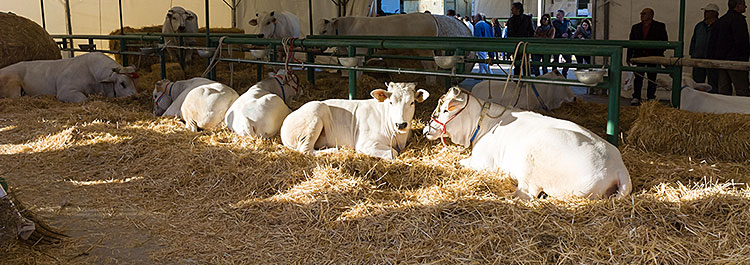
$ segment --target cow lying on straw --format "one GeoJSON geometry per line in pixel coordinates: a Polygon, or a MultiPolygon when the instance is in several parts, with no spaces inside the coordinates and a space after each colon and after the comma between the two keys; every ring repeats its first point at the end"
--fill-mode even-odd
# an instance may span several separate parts
{"type": "Polygon", "coordinates": [[[103,95],[109,97],[126,97],[136,94],[136,87],[135,82],[138,76],[134,67],[124,67],[102,53],[94,52],[70,58],[58,60],[44,60],[20,62],[0,69],[0,97],[19,97],[25,95],[31,96],[52,95],[61,101],[79,103],[85,101],[89,95],[103,95]]]}
{"type": "Polygon", "coordinates": [[[188,129],[195,132],[203,129],[208,130],[214,129],[220,127],[222,123],[227,110],[239,96],[233,89],[220,83],[210,80],[202,78],[193,78],[193,79],[174,82],[167,80],[158,81],[153,92],[154,100],[154,114],[158,116],[160,115],[177,116],[183,119],[188,129]]]}
{"type": "Polygon", "coordinates": [[[257,83],[235,101],[226,113],[225,122],[228,128],[241,136],[256,136],[268,138],[274,136],[278,133],[283,122],[286,117],[291,111],[285,103],[289,100],[296,99],[301,91],[296,79],[291,76],[287,76],[285,70],[281,70],[275,75],[269,72],[269,77],[257,83]]]}
{"type": "MultiPolygon", "coordinates": [[[[506,105],[513,105],[518,108],[526,110],[540,111],[544,110],[549,111],[559,108],[564,103],[575,101],[575,96],[570,87],[566,86],[549,84],[529,84],[525,83],[519,84],[513,82],[485,80],[475,85],[472,89],[471,93],[481,99],[490,101],[497,104],[506,105]],[[533,91],[536,87],[536,92],[533,91]]],[[[566,79],[556,70],[540,76],[545,78],[562,80],[566,79]]]]}
{"type": "Polygon", "coordinates": [[[307,154],[311,154],[317,149],[323,148],[354,147],[357,152],[376,157],[391,159],[395,158],[405,147],[410,135],[411,123],[415,110],[415,103],[422,102],[429,97],[429,93],[423,89],[415,90],[415,83],[391,83],[386,84],[389,90],[377,89],[372,91],[371,96],[375,99],[363,100],[344,100],[334,99],[308,102],[297,110],[288,115],[281,128],[281,135],[282,143],[286,146],[307,154]]]}
{"type": "Polygon", "coordinates": [[[578,197],[589,198],[605,198],[616,193],[618,197],[628,195],[632,189],[629,173],[625,167],[618,149],[583,127],[571,122],[548,117],[535,113],[506,107],[482,100],[455,87],[442,97],[432,116],[432,121],[424,130],[425,135],[430,141],[444,136],[463,146],[473,146],[471,157],[461,161],[461,165],[477,170],[502,170],[518,181],[516,196],[528,200],[536,198],[543,192],[550,196],[558,198],[578,197]]]}
{"type": "Polygon", "coordinates": [[[693,112],[712,113],[716,114],[733,113],[750,114],[750,97],[722,95],[704,92],[711,90],[711,86],[704,83],[696,83],[690,75],[683,74],[681,97],[680,98],[680,109],[693,112]]]}

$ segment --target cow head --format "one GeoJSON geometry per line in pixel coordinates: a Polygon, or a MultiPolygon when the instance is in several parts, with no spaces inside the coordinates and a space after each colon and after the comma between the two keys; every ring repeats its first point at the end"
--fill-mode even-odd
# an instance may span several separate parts
{"type": "Polygon", "coordinates": [[[112,70],[106,78],[101,81],[104,88],[104,95],[110,97],[125,97],[137,94],[136,86],[136,82],[138,75],[132,65],[127,67],[118,67],[112,68],[112,70]]]}
{"type": "Polygon", "coordinates": [[[284,90],[280,96],[285,96],[284,101],[286,102],[289,100],[297,100],[303,93],[303,88],[300,83],[298,77],[293,73],[288,73],[285,69],[281,69],[274,73],[272,72],[268,74],[269,78],[273,78],[275,79],[274,83],[280,83],[281,87],[279,88],[284,90]]]}
{"type": "Polygon", "coordinates": [[[183,7],[175,6],[170,9],[167,14],[165,20],[164,27],[170,28],[172,32],[177,33],[182,33],[186,32],[186,25],[196,19],[192,12],[187,12],[183,7]]]}
{"type": "Polygon", "coordinates": [[[453,87],[446,94],[442,96],[433,112],[430,123],[424,128],[423,133],[428,140],[435,140],[441,137],[447,137],[452,138],[452,132],[462,132],[465,130],[459,130],[462,128],[468,128],[475,125],[469,124],[469,119],[463,119],[459,116],[464,110],[467,107],[469,98],[467,93],[462,93],[461,88],[453,87]]]}
{"type": "Polygon", "coordinates": [[[415,109],[415,103],[423,102],[429,97],[429,93],[421,88],[415,92],[416,83],[395,83],[391,82],[386,84],[388,90],[378,89],[374,90],[370,93],[372,97],[380,102],[386,104],[387,125],[397,133],[409,133],[411,126],[411,121],[414,115],[415,109]]]}
{"type": "Polygon", "coordinates": [[[173,100],[171,95],[170,95],[172,87],[175,84],[166,78],[155,83],[153,93],[152,92],[154,105],[153,113],[157,116],[161,116],[168,108],[171,104],[173,100]]]}
{"type": "Polygon", "coordinates": [[[337,30],[338,25],[339,21],[337,18],[334,18],[330,20],[326,19],[320,19],[317,24],[316,26],[317,32],[315,32],[319,35],[338,35],[337,30]]]}
{"type": "Polygon", "coordinates": [[[256,13],[256,18],[252,19],[248,22],[251,26],[259,26],[259,34],[261,38],[275,38],[277,30],[277,26],[283,26],[281,25],[277,25],[278,21],[276,17],[276,11],[266,12],[265,11],[260,13],[256,13]]]}

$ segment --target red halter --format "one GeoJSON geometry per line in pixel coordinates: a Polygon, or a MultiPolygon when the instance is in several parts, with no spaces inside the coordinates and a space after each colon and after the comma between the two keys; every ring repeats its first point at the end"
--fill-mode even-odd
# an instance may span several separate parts
{"type": "Polygon", "coordinates": [[[442,129],[440,138],[443,145],[443,146],[447,146],[446,142],[445,141],[444,135],[447,134],[447,124],[451,121],[466,109],[468,105],[469,98],[467,96],[466,104],[457,112],[446,121],[444,123],[437,120],[437,115],[436,115],[440,108],[443,103],[443,98],[441,98],[439,103],[435,111],[431,116],[431,120],[440,125],[441,125],[442,129]]]}

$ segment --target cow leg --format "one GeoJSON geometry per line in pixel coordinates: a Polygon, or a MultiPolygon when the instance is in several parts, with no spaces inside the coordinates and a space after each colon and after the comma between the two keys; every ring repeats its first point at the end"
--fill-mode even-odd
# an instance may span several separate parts
{"type": "Polygon", "coordinates": [[[0,76],[0,98],[17,98],[22,96],[21,93],[23,86],[23,82],[18,76],[14,75],[6,75],[4,76],[0,76]]]}
{"type": "Polygon", "coordinates": [[[330,111],[327,105],[319,102],[312,102],[304,105],[297,110],[286,117],[282,125],[280,133],[282,142],[285,146],[306,154],[313,154],[316,146],[322,146],[327,144],[326,137],[320,137],[324,133],[325,123],[325,119],[330,119],[330,111]]]}
{"type": "Polygon", "coordinates": [[[76,90],[63,88],[58,90],[57,96],[56,96],[58,100],[65,102],[72,103],[80,103],[84,102],[87,98],[87,96],[81,92],[76,90]]]}
{"type": "Polygon", "coordinates": [[[394,159],[398,156],[398,152],[390,146],[382,143],[376,142],[365,142],[357,145],[355,149],[359,152],[370,156],[379,157],[385,159],[394,159]]]}
{"type": "Polygon", "coordinates": [[[519,181],[515,195],[516,196],[521,199],[526,200],[534,200],[540,192],[540,190],[535,186],[530,184],[523,181],[519,181]]]}

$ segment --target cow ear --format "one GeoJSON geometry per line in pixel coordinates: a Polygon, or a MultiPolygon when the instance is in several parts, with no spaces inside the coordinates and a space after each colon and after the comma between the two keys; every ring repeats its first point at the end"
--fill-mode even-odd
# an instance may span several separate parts
{"type": "Polygon", "coordinates": [[[188,15],[187,20],[193,20],[193,16],[189,16],[188,15]]]}
{"type": "Polygon", "coordinates": [[[461,94],[461,92],[460,88],[456,87],[452,87],[447,94],[453,97],[459,97],[457,96],[461,94]]]}
{"type": "Polygon", "coordinates": [[[429,96],[430,95],[429,92],[423,89],[419,89],[415,94],[415,100],[419,103],[420,103],[426,100],[429,96]]]}
{"type": "Polygon", "coordinates": [[[277,21],[276,17],[275,19],[274,17],[271,22],[274,23],[278,22],[277,21]]]}
{"type": "Polygon", "coordinates": [[[373,98],[378,100],[379,102],[383,102],[390,97],[392,93],[382,89],[375,89],[370,93],[373,98]]]}
{"type": "Polygon", "coordinates": [[[250,25],[253,26],[257,26],[258,22],[257,23],[257,19],[251,19],[249,22],[250,25]]]}
{"type": "Polygon", "coordinates": [[[448,102],[448,111],[453,111],[457,109],[459,107],[463,105],[464,101],[462,98],[460,98],[456,97],[448,102]]]}
{"type": "Polygon", "coordinates": [[[338,25],[338,21],[340,20],[336,19],[333,19],[333,25],[337,25],[336,26],[338,25]]]}
{"type": "Polygon", "coordinates": [[[101,81],[100,82],[104,83],[108,83],[115,82],[117,79],[118,74],[116,70],[115,69],[117,68],[113,68],[113,72],[110,73],[110,75],[101,81]]]}
{"type": "Polygon", "coordinates": [[[274,16],[275,12],[276,11],[271,11],[270,14],[270,16],[274,16]]]}
{"type": "Polygon", "coordinates": [[[323,19],[323,23],[325,24],[329,24],[331,22],[329,20],[325,19],[323,19]]]}

